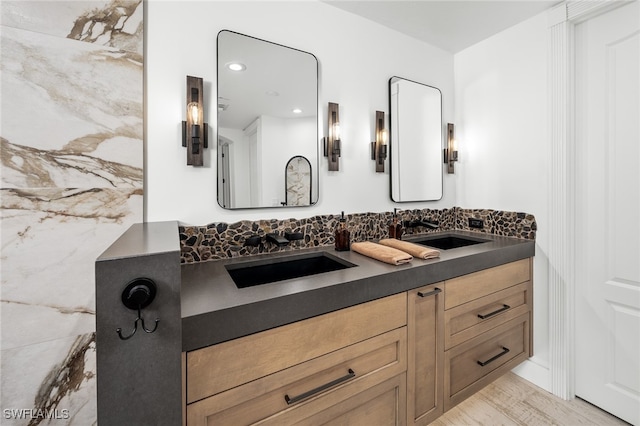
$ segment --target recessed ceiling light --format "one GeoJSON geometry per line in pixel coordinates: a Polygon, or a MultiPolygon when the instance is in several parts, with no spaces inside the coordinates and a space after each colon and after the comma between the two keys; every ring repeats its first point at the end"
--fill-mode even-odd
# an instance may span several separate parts
{"type": "Polygon", "coordinates": [[[247,67],[243,64],[238,62],[231,62],[226,64],[227,68],[233,71],[237,71],[236,72],[240,71],[244,71],[246,68],[247,67]]]}
{"type": "Polygon", "coordinates": [[[295,114],[299,114],[302,113],[302,110],[299,108],[295,108],[291,111],[295,114]]]}

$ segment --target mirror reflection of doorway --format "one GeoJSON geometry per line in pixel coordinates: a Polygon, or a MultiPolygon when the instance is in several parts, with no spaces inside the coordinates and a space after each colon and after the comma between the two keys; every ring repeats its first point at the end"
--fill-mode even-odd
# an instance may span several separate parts
{"type": "Polygon", "coordinates": [[[289,206],[307,206],[312,204],[312,195],[311,190],[312,186],[311,177],[311,165],[308,159],[303,156],[293,156],[287,163],[285,171],[285,201],[284,205],[289,206]]]}
{"type": "Polygon", "coordinates": [[[255,125],[243,132],[237,132],[229,137],[218,134],[218,153],[217,158],[218,170],[217,174],[218,204],[224,208],[249,208],[253,205],[251,201],[261,196],[261,183],[259,177],[262,169],[257,159],[260,148],[257,141],[255,125]]]}
{"type": "Polygon", "coordinates": [[[220,136],[218,137],[218,147],[220,155],[218,157],[218,193],[223,195],[218,199],[222,201],[221,206],[225,208],[230,208],[232,203],[231,199],[230,178],[230,147],[229,145],[233,143],[230,139],[220,136]]]}

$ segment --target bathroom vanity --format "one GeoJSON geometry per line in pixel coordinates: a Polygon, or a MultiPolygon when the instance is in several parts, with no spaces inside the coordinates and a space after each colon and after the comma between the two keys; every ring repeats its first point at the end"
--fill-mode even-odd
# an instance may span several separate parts
{"type": "Polygon", "coordinates": [[[98,360],[98,419],[103,424],[254,424],[294,424],[343,423],[353,418],[366,424],[427,424],[531,355],[532,275],[533,240],[456,230],[409,236],[407,240],[441,239],[449,243],[463,240],[475,243],[441,250],[440,258],[393,266],[353,252],[336,252],[331,245],[181,265],[176,223],[134,225],[96,261],[96,335],[98,360]],[[157,284],[155,300],[139,312],[123,306],[125,285],[145,276],[157,284]],[[293,260],[325,259],[343,266],[333,270],[285,279],[276,270],[291,268],[293,260]],[[270,267],[269,279],[244,278],[240,286],[229,271],[253,271],[249,267],[270,267]]]}
{"type": "MultiPolygon", "coordinates": [[[[484,241],[479,244],[442,251],[440,259],[426,260],[414,259],[409,265],[391,266],[352,252],[335,252],[331,247],[305,251],[326,252],[356,266],[306,277],[238,288],[226,270],[246,263],[255,264],[257,259],[233,259],[182,266],[183,366],[186,425],[225,424],[314,424],[330,422],[341,425],[353,418],[364,424],[426,424],[532,355],[531,334],[533,241],[459,232],[445,234],[484,241]]],[[[261,262],[282,262],[283,255],[260,255],[261,262]]]]}

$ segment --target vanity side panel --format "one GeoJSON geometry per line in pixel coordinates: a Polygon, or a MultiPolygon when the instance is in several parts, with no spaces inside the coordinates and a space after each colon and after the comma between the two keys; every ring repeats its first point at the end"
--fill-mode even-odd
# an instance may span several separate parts
{"type": "Polygon", "coordinates": [[[180,286],[181,282],[177,227],[169,226],[149,227],[144,225],[132,227],[96,261],[96,345],[97,367],[97,418],[100,425],[148,424],[159,425],[178,425],[182,423],[182,391],[180,286]],[[157,294],[152,303],[140,312],[146,327],[152,330],[156,318],[160,319],[156,332],[146,334],[139,323],[137,332],[130,339],[122,340],[118,335],[116,328],[122,328],[122,334],[126,336],[133,330],[138,311],[125,308],[120,297],[128,282],[141,277],[150,278],[157,285],[157,294]],[[175,237],[161,242],[148,233],[160,232],[156,236],[172,233],[175,237]],[[140,247],[140,241],[146,242],[140,247]],[[132,249],[127,252],[127,245],[132,249]]]}

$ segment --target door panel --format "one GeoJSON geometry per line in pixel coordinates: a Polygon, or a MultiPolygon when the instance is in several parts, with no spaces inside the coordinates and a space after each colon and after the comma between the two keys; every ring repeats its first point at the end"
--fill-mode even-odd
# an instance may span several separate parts
{"type": "Polygon", "coordinates": [[[577,254],[576,335],[576,395],[634,424],[640,424],[640,127],[640,31],[638,2],[636,1],[576,25],[576,127],[578,168],[577,237],[579,250],[577,254]]]}

